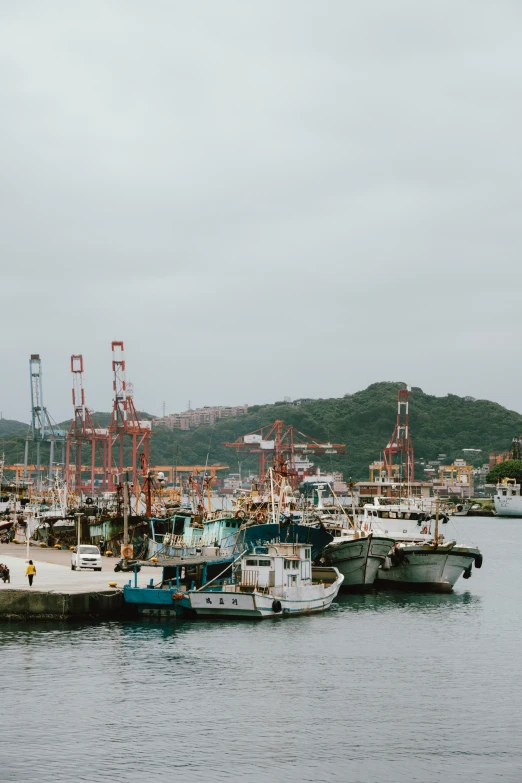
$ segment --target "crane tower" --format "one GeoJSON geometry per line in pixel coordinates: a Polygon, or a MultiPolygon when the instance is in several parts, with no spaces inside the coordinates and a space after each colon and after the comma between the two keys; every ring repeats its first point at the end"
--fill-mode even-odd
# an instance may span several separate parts
{"type": "Polygon", "coordinates": [[[95,476],[97,472],[102,473],[102,490],[106,489],[107,475],[107,456],[108,430],[99,428],[93,420],[91,411],[85,406],[85,393],[83,385],[83,377],[84,367],[82,355],[71,355],[71,371],[73,376],[72,399],[74,416],[66,440],[66,481],[71,486],[75,486],[77,490],[86,489],[93,495],[95,488],[95,476]],[[85,484],[82,475],[84,470],[82,456],[83,446],[90,446],[90,480],[85,484]],[[98,452],[102,466],[96,466],[96,458],[98,452]]]}
{"type": "Polygon", "coordinates": [[[64,456],[63,452],[64,440],[63,433],[56,428],[43,402],[42,366],[40,354],[31,354],[29,362],[30,376],[31,411],[31,421],[30,430],[25,440],[24,468],[23,479],[27,480],[28,474],[29,441],[36,442],[36,473],[38,486],[41,482],[41,442],[49,442],[49,458],[48,479],[52,478],[54,459],[54,450],[55,444],[62,444],[62,456],[61,462],[63,466],[64,456]]]}
{"type": "Polygon", "coordinates": [[[397,477],[397,473],[401,471],[402,465],[402,478],[409,483],[414,480],[414,451],[409,426],[409,388],[398,390],[397,421],[391,438],[384,450],[384,470],[390,480],[397,477]],[[400,464],[394,464],[394,456],[400,455],[400,464]]]}
{"type": "Polygon", "coordinates": [[[138,451],[142,447],[146,462],[149,462],[149,445],[151,433],[151,422],[142,420],[135,408],[133,397],[129,390],[126,380],[126,370],[124,354],[124,343],[120,341],[113,341],[111,345],[112,350],[113,392],[113,402],[108,441],[108,476],[109,490],[114,491],[121,481],[126,468],[124,464],[124,444],[130,437],[132,481],[137,485],[138,479],[138,451]]]}
{"type": "Polygon", "coordinates": [[[298,482],[299,476],[297,463],[308,455],[315,454],[345,454],[345,444],[322,443],[308,436],[281,420],[277,420],[272,424],[261,428],[242,437],[233,442],[224,442],[224,446],[241,451],[259,455],[259,477],[262,481],[265,474],[268,461],[271,457],[272,465],[276,471],[287,476],[294,489],[298,482]]]}

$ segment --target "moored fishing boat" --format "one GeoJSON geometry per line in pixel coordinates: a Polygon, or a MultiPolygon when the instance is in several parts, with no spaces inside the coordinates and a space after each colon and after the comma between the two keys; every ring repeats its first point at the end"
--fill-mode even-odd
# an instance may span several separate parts
{"type": "Polygon", "coordinates": [[[310,545],[281,544],[258,547],[241,553],[234,558],[217,552],[212,556],[169,559],[155,565],[162,568],[162,579],[155,586],[152,578],[148,587],[138,587],[136,574],[140,567],[136,563],[134,584],[130,581],[124,588],[124,602],[138,610],[138,614],[156,617],[173,616],[191,618],[201,616],[262,618],[317,613],[328,609],[337,594],[343,578],[335,567],[312,568],[310,545]]]}
{"type": "Polygon", "coordinates": [[[473,564],[479,569],[482,564],[482,556],[478,548],[459,545],[454,541],[441,541],[440,538],[429,541],[397,541],[387,562],[377,573],[376,585],[382,586],[438,592],[450,592],[461,575],[466,579],[471,577],[473,564]]]}
{"type": "Polygon", "coordinates": [[[457,544],[455,540],[446,541],[443,535],[439,534],[439,521],[437,513],[434,521],[425,522],[420,534],[411,534],[406,530],[389,533],[395,540],[395,545],[377,573],[376,585],[381,586],[437,592],[450,592],[461,575],[466,579],[471,578],[473,565],[480,569],[483,559],[479,548],[457,544]]]}
{"type": "Polygon", "coordinates": [[[311,548],[300,544],[282,544],[257,547],[251,552],[241,556],[239,564],[230,580],[226,580],[217,586],[208,585],[197,590],[190,590],[187,596],[190,608],[197,616],[210,617],[265,619],[271,617],[288,617],[321,612],[329,608],[339,590],[343,577],[336,568],[312,569],[311,548]]]}
{"type": "Polygon", "coordinates": [[[352,495],[352,513],[351,518],[341,504],[325,506],[322,500],[323,487],[321,485],[316,488],[318,499],[315,518],[321,527],[332,535],[333,539],[324,549],[319,558],[319,563],[338,568],[344,579],[341,587],[341,591],[363,591],[372,587],[379,569],[395,542],[392,538],[369,530],[369,525],[364,526],[355,516],[355,509],[352,495]]]}
{"type": "Polygon", "coordinates": [[[371,532],[367,533],[346,529],[334,532],[334,539],[323,551],[320,559],[325,565],[337,567],[344,578],[341,589],[345,591],[360,591],[371,588],[375,581],[379,569],[384,563],[395,542],[393,538],[371,532]]]}

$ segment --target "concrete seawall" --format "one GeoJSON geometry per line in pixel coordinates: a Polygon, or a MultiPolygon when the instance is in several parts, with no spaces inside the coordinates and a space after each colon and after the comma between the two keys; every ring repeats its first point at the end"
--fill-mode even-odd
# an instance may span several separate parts
{"type": "Polygon", "coordinates": [[[121,618],[125,613],[125,606],[122,592],[118,590],[108,590],[104,592],[78,592],[72,593],[45,591],[31,591],[24,589],[2,589],[0,593],[0,620],[33,620],[96,619],[121,618]]]}
{"type": "MultiPolygon", "coordinates": [[[[0,621],[19,620],[68,620],[123,619],[129,616],[129,610],[123,599],[123,587],[134,575],[114,571],[114,561],[103,559],[101,572],[71,570],[71,552],[59,551],[31,547],[29,556],[37,567],[33,585],[29,586],[26,574],[26,550],[15,545],[0,546],[0,561],[10,569],[10,582],[3,583],[0,579],[0,621]]],[[[153,574],[141,572],[138,576],[138,586],[145,586],[153,574]]]]}

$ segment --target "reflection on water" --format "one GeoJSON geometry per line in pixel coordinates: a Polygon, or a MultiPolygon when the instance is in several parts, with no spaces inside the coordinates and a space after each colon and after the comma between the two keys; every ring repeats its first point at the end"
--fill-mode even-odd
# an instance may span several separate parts
{"type": "Polygon", "coordinates": [[[462,593],[449,593],[445,594],[429,593],[418,593],[388,590],[376,592],[350,595],[345,593],[338,596],[333,611],[350,612],[371,611],[384,612],[399,609],[412,612],[449,611],[468,609],[479,609],[481,604],[481,597],[468,590],[462,593]]]}
{"type": "Polygon", "coordinates": [[[522,527],[465,521],[486,554],[483,569],[452,595],[382,592],[365,595],[342,595],[330,612],[315,617],[243,623],[196,622],[3,625],[0,629],[2,716],[0,780],[57,783],[80,780],[108,783],[181,780],[185,783],[247,781],[254,783],[311,781],[399,783],[405,781],[519,781],[521,772],[522,682],[520,667],[522,603],[518,600],[522,527]]]}

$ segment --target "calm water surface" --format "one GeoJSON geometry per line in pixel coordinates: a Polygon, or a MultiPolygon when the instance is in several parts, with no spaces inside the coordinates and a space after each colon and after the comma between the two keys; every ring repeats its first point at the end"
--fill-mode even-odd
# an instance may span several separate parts
{"type": "Polygon", "coordinates": [[[201,781],[394,783],[400,781],[520,781],[522,777],[522,605],[520,583],[522,548],[522,520],[466,519],[458,523],[459,541],[478,544],[484,552],[484,565],[450,595],[408,595],[392,593],[341,597],[329,612],[321,616],[260,623],[133,623],[0,625],[2,729],[0,735],[0,781],[87,782],[201,781]]]}

